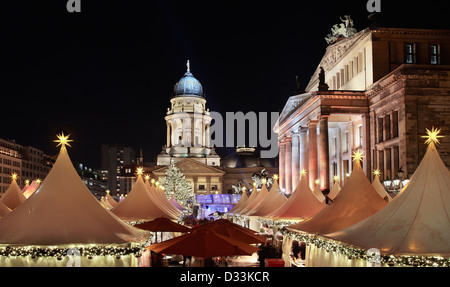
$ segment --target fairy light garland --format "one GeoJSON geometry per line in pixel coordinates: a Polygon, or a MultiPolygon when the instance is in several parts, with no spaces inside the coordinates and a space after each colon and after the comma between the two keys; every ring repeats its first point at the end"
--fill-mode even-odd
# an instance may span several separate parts
{"type": "Polygon", "coordinates": [[[119,260],[122,256],[133,255],[140,257],[145,250],[146,246],[150,245],[151,239],[150,235],[144,242],[135,245],[129,244],[125,246],[81,246],[77,246],[61,248],[57,247],[16,246],[10,246],[0,247],[0,257],[30,257],[31,259],[42,258],[48,258],[52,257],[61,260],[68,255],[68,251],[74,248],[78,250],[80,255],[91,259],[97,256],[114,256],[119,260]]]}
{"type": "MultiPolygon", "coordinates": [[[[312,245],[322,249],[327,252],[331,252],[341,254],[347,257],[349,260],[354,259],[361,259],[367,261],[374,260],[376,254],[368,255],[367,250],[359,248],[337,241],[325,238],[318,235],[311,234],[300,232],[296,232],[283,228],[280,232],[285,236],[295,240],[303,242],[308,245],[312,245]]],[[[391,267],[395,266],[422,267],[450,267],[450,258],[439,257],[437,256],[432,256],[404,255],[400,256],[388,255],[381,255],[380,260],[382,265],[387,265],[391,267]]]]}

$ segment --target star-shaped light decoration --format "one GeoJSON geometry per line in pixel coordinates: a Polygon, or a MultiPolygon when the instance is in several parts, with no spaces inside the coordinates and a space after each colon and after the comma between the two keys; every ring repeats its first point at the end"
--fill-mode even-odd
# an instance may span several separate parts
{"type": "Polygon", "coordinates": [[[42,181],[40,181],[42,180],[38,178],[36,181],[37,184],[40,185],[42,181]]]}
{"type": "Polygon", "coordinates": [[[143,173],[143,169],[144,168],[140,167],[138,168],[137,169],[137,175],[141,176],[143,173]]]}
{"type": "Polygon", "coordinates": [[[300,172],[301,177],[302,176],[306,176],[307,172],[307,170],[306,169],[302,169],[300,172]]]}
{"type": "Polygon", "coordinates": [[[334,182],[336,182],[340,179],[339,178],[336,174],[333,178],[334,182]]]}
{"type": "Polygon", "coordinates": [[[18,173],[12,173],[11,177],[13,180],[17,180],[18,175],[16,174],[18,173]]]}
{"type": "Polygon", "coordinates": [[[70,134],[66,136],[65,136],[63,132],[61,134],[57,135],[58,140],[54,140],[54,142],[58,143],[57,147],[61,145],[63,147],[67,145],[67,146],[71,147],[72,146],[68,143],[74,141],[72,140],[67,139],[69,138],[70,134]]]}
{"type": "Polygon", "coordinates": [[[150,175],[145,175],[145,177],[144,177],[146,181],[150,180],[150,175]]]}
{"type": "Polygon", "coordinates": [[[435,129],[433,126],[430,132],[429,128],[425,130],[427,131],[427,136],[422,136],[422,138],[426,138],[425,144],[430,145],[431,143],[436,144],[440,144],[440,142],[439,138],[443,138],[445,136],[440,136],[441,129],[435,129]]]}
{"type": "Polygon", "coordinates": [[[378,169],[377,169],[373,171],[373,175],[377,177],[379,177],[381,175],[381,171],[378,169]]]}
{"type": "Polygon", "coordinates": [[[354,151],[352,157],[354,162],[360,163],[363,159],[366,156],[363,156],[363,152],[360,150],[356,151],[354,151]]]}
{"type": "Polygon", "coordinates": [[[29,185],[30,184],[30,180],[28,179],[26,179],[25,182],[26,185],[29,185]]]}
{"type": "Polygon", "coordinates": [[[273,180],[277,181],[279,178],[280,177],[276,174],[274,174],[272,178],[273,178],[273,180]]]}

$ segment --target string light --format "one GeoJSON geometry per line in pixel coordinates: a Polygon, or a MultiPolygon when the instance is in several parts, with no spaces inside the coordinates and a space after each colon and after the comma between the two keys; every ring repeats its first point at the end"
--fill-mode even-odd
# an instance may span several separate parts
{"type": "MultiPolygon", "coordinates": [[[[285,228],[279,230],[283,235],[304,243],[308,245],[313,245],[326,251],[340,254],[346,256],[349,260],[354,259],[359,259],[367,261],[373,261],[375,254],[370,255],[367,250],[359,248],[337,241],[319,236],[314,234],[304,233],[300,231],[296,233],[285,228]]],[[[403,255],[399,256],[389,255],[381,255],[379,259],[381,264],[389,266],[429,267],[450,267],[450,258],[435,256],[403,255]]]]}

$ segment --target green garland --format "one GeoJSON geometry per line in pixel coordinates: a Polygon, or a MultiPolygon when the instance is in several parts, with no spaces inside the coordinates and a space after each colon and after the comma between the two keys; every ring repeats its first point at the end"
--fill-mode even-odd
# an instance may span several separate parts
{"type": "Polygon", "coordinates": [[[44,257],[48,258],[53,257],[61,260],[68,255],[68,251],[75,248],[79,253],[80,256],[84,256],[90,259],[96,256],[114,256],[120,260],[121,256],[134,255],[137,257],[141,256],[146,246],[150,245],[151,239],[151,235],[147,240],[137,245],[128,244],[125,246],[78,246],[61,248],[55,247],[16,246],[12,246],[0,247],[0,256],[5,257],[29,257],[33,259],[44,257]]]}
{"type": "MultiPolygon", "coordinates": [[[[368,255],[367,250],[359,248],[337,241],[321,237],[321,236],[312,234],[304,233],[300,231],[298,232],[291,231],[284,228],[279,231],[285,236],[289,237],[295,240],[303,242],[308,245],[313,245],[328,252],[338,253],[343,255],[350,259],[361,259],[367,261],[374,261],[376,254],[368,255]]],[[[427,257],[423,256],[408,256],[380,255],[380,264],[391,266],[402,266],[425,267],[450,267],[450,258],[446,258],[435,256],[431,256],[427,257]]]]}

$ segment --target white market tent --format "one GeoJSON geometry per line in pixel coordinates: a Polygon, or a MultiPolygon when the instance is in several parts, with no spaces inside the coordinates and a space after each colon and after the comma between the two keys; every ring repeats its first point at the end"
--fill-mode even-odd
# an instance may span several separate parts
{"type": "Polygon", "coordinates": [[[2,196],[0,199],[0,201],[12,210],[13,210],[19,206],[24,202],[26,201],[26,197],[23,195],[22,191],[18,185],[14,176],[13,175],[12,180],[12,181],[10,185],[6,191],[2,196]]]}
{"type": "Polygon", "coordinates": [[[270,191],[260,203],[251,210],[244,215],[249,216],[253,216],[264,217],[282,205],[287,201],[286,197],[279,187],[278,183],[279,182],[275,181],[270,190],[270,191]]]}
{"type": "Polygon", "coordinates": [[[239,211],[235,212],[235,214],[244,215],[245,215],[250,212],[254,208],[261,203],[268,194],[269,193],[267,188],[266,185],[267,184],[263,184],[261,189],[252,200],[253,193],[256,191],[253,191],[247,202],[247,205],[244,207],[239,211]]]}
{"type": "Polygon", "coordinates": [[[311,217],[323,209],[327,205],[324,203],[319,201],[315,195],[314,195],[309,187],[306,177],[303,173],[301,178],[294,192],[285,203],[268,215],[267,217],[274,219],[302,220],[311,217]]]}
{"type": "Polygon", "coordinates": [[[162,217],[175,220],[179,218],[170,210],[161,204],[161,202],[151,195],[142,178],[142,175],[139,174],[135,184],[126,197],[115,207],[110,211],[125,221],[148,221],[162,217]]]}
{"type": "MultiPolygon", "coordinates": [[[[352,226],[338,232],[326,234],[326,237],[336,240],[364,249],[377,248],[383,255],[406,256],[429,256],[450,257],[450,172],[441,159],[433,142],[431,142],[423,159],[409,182],[395,198],[382,210],[370,217],[352,226]]],[[[397,264],[406,262],[393,262],[397,264]]]]}
{"type": "Polygon", "coordinates": [[[235,208],[233,208],[234,210],[227,213],[232,214],[240,214],[241,211],[245,209],[248,205],[256,199],[259,193],[257,189],[255,188],[254,188],[250,195],[239,207],[235,208]]]}
{"type": "Polygon", "coordinates": [[[320,202],[325,202],[326,200],[326,198],[320,189],[320,186],[318,185],[316,185],[314,189],[313,193],[320,202]]]}
{"type": "Polygon", "coordinates": [[[384,199],[389,202],[392,201],[392,197],[388,194],[386,190],[380,181],[378,175],[376,175],[374,180],[372,183],[373,186],[380,196],[384,199]]]}
{"type": "Polygon", "coordinates": [[[240,209],[241,207],[245,206],[247,201],[248,201],[249,197],[248,197],[246,192],[244,191],[243,190],[241,197],[234,207],[227,213],[232,214],[235,212],[235,211],[240,209]]]}
{"type": "Polygon", "coordinates": [[[186,207],[185,207],[177,201],[173,195],[172,196],[170,200],[169,200],[171,204],[177,208],[177,209],[181,211],[185,211],[186,209],[186,207]]]}
{"type": "Polygon", "coordinates": [[[332,204],[327,206],[315,215],[299,223],[290,226],[287,228],[313,234],[325,234],[341,230],[354,224],[372,215],[386,206],[387,202],[380,197],[371,184],[364,173],[358,160],[357,159],[352,173],[332,204]]]}
{"type": "Polygon", "coordinates": [[[28,198],[38,189],[40,184],[35,180],[33,180],[31,184],[26,186],[22,191],[22,192],[26,199],[27,198],[28,198]]]}
{"type": "Polygon", "coordinates": [[[333,201],[334,201],[334,200],[339,193],[341,189],[341,188],[338,182],[336,181],[331,190],[327,196],[327,197],[333,201]]]}
{"type": "Polygon", "coordinates": [[[6,205],[1,202],[0,203],[0,218],[1,218],[10,212],[11,212],[11,209],[6,206],[6,205]]]}
{"type": "MultiPolygon", "coordinates": [[[[38,190],[28,199],[11,212],[5,215],[0,221],[0,246],[9,245],[6,249],[12,252],[32,252],[30,248],[44,248],[49,252],[54,251],[55,247],[64,248],[84,246],[83,256],[87,254],[92,246],[101,247],[110,246],[109,251],[122,248],[131,248],[137,242],[142,242],[146,240],[149,233],[128,225],[104,208],[92,194],[79,177],[68,155],[65,145],[63,144],[58,157],[52,169],[38,190]]],[[[12,258],[8,256],[0,256],[0,266],[32,266],[36,264],[40,266],[65,266],[65,262],[54,257],[40,257],[36,259],[24,255],[12,258]]],[[[125,255],[120,258],[100,256],[90,259],[83,257],[83,266],[99,264],[103,266],[129,266],[137,263],[136,258],[131,258],[132,254],[125,255]]],[[[65,256],[64,253],[57,256],[65,256]]]]}
{"type": "Polygon", "coordinates": [[[159,187],[159,186],[155,187],[154,185],[150,183],[148,179],[146,179],[145,184],[150,193],[150,195],[153,199],[154,202],[159,202],[165,210],[168,210],[174,217],[178,218],[181,216],[182,212],[170,202],[165,194],[164,190],[159,187]]]}

